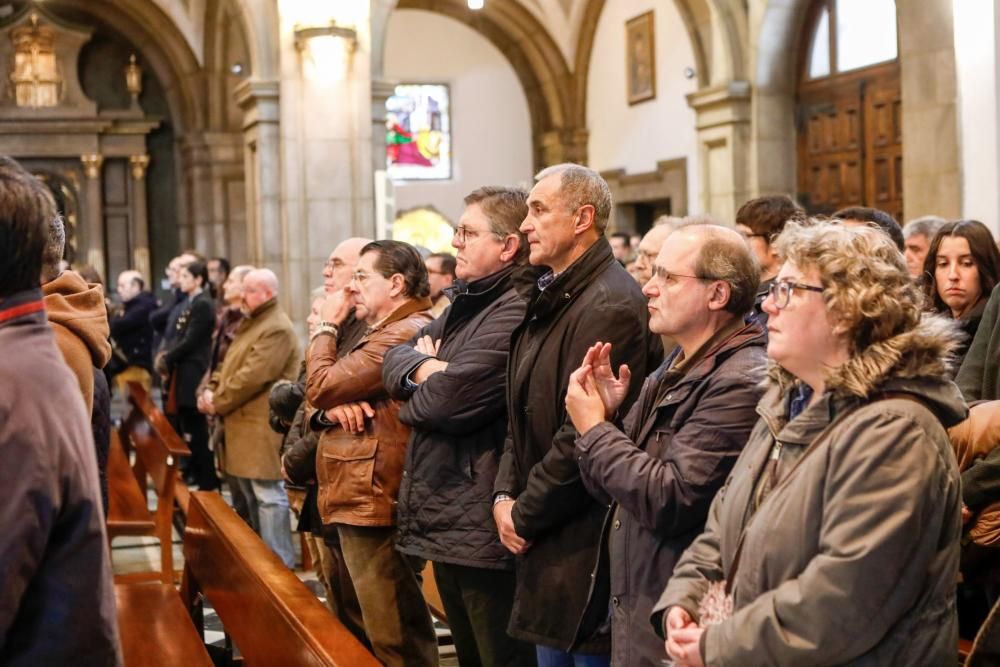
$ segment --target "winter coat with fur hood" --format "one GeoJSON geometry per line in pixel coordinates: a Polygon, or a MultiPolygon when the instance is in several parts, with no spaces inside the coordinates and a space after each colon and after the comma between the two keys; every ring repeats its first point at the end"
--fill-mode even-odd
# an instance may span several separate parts
{"type": "Polygon", "coordinates": [[[110,359],[112,351],[109,339],[110,331],[103,289],[99,284],[89,284],[74,271],[64,271],[58,277],[42,286],[45,306],[49,322],[55,334],[57,344],[66,362],[77,379],[89,414],[93,405],[94,378],[93,368],[103,369],[110,359]]]}
{"type": "Polygon", "coordinates": [[[953,323],[928,315],[916,328],[861,351],[827,376],[827,392],[790,422],[786,416],[793,377],[773,367],[767,390],[757,409],[761,417],[728,482],[713,502],[705,530],[684,554],[652,615],[653,626],[662,634],[664,611],[677,604],[696,618],[709,582],[733,578],[734,613],[730,618],[705,630],[700,641],[705,665],[954,665],[958,637],[955,598],[961,528],[959,474],[945,428],[964,419],[968,411],[956,386],[950,381],[946,358],[958,340],[953,323]],[[756,489],[776,440],[780,445],[780,473],[776,485],[753,512],[756,489]],[[807,447],[836,419],[825,438],[806,456],[807,447]],[[744,531],[742,555],[733,574],[737,546],[744,531]]]}

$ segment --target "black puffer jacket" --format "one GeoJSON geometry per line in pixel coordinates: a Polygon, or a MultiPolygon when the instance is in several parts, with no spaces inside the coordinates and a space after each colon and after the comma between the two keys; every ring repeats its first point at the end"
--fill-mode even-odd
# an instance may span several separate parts
{"type": "MultiPolygon", "coordinates": [[[[609,585],[606,567],[599,571],[593,566],[599,559],[602,525],[609,506],[593,498],[582,483],[574,446],[577,435],[563,405],[571,372],[579,367],[588,348],[598,341],[612,343],[612,368],[627,364],[635,377],[646,377],[662,362],[661,339],[649,332],[647,302],[635,280],[614,260],[609,243],[602,237],[541,292],[535,283],[528,284],[528,313],[513,335],[508,374],[509,433],[494,490],[516,497],[512,518],[517,534],[533,543],[516,565],[517,581],[514,606],[508,630],[510,635],[528,642],[587,653],[610,651],[610,635],[599,627],[608,615],[609,585]]],[[[626,413],[642,388],[635,381],[620,409],[626,413]]],[[[600,560],[606,566],[606,553],[600,560]]]]}
{"type": "Polygon", "coordinates": [[[489,569],[512,569],[512,554],[500,543],[492,516],[492,490],[506,434],[505,378],[510,336],[523,317],[526,303],[512,286],[512,267],[470,285],[460,284],[448,294],[453,304],[436,320],[421,329],[414,339],[389,351],[383,367],[383,383],[394,398],[409,399],[400,412],[400,421],[413,427],[406,455],[405,470],[399,494],[397,547],[405,553],[435,561],[489,569]],[[449,363],[447,370],[434,374],[415,390],[407,387],[407,378],[427,357],[413,348],[417,338],[426,335],[442,341],[438,358],[449,363]]]}
{"type": "Polygon", "coordinates": [[[152,371],[152,358],[153,328],[150,322],[150,316],[156,308],[156,298],[149,292],[141,292],[132,299],[124,304],[124,311],[122,315],[109,320],[111,336],[130,364],[152,371]]]}

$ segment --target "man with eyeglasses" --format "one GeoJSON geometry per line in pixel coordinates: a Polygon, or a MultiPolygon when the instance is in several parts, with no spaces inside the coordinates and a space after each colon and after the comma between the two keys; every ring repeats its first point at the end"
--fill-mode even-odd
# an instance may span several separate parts
{"type": "Polygon", "coordinates": [[[664,242],[673,230],[683,223],[683,218],[668,216],[660,216],[654,223],[653,227],[643,236],[637,247],[636,257],[629,270],[641,287],[652,277],[652,266],[664,242]]]}
{"type": "Polygon", "coordinates": [[[438,664],[437,638],[416,576],[424,564],[394,550],[397,500],[410,428],[398,419],[402,403],[389,397],[382,380],[383,355],[390,349],[412,338],[431,319],[428,280],[424,262],[414,247],[400,241],[379,240],[363,246],[350,288],[354,303],[365,308],[367,332],[351,349],[341,349],[338,344],[338,332],[354,305],[335,294],[329,298],[340,305],[332,316],[321,310],[323,320],[314,327],[307,356],[306,396],[310,404],[322,412],[310,413],[309,425],[320,433],[316,459],[319,513],[324,527],[337,530],[343,556],[360,604],[365,630],[375,655],[384,665],[404,667],[438,664]]]}
{"type": "MultiPolygon", "coordinates": [[[[627,364],[643,375],[655,369],[662,357],[662,344],[647,328],[648,316],[639,286],[615,259],[604,233],[613,207],[608,184],[594,170],[574,164],[562,164],[540,171],[528,199],[528,213],[520,228],[529,242],[529,263],[545,273],[536,280],[523,282],[528,312],[513,334],[507,374],[508,436],[494,489],[494,516],[502,544],[517,555],[515,600],[508,630],[513,637],[535,644],[539,667],[565,664],[608,665],[609,638],[606,627],[609,598],[607,572],[595,570],[606,506],[591,496],[583,485],[573,448],[576,432],[567,415],[564,401],[570,374],[593,343],[600,340],[614,343],[614,364],[627,364]]],[[[632,386],[622,404],[628,409],[640,389],[632,386]]]]}
{"type": "Polygon", "coordinates": [[[405,472],[399,495],[397,548],[409,555],[431,560],[460,665],[517,666],[534,664],[534,646],[511,638],[506,632],[514,597],[514,556],[500,543],[492,518],[492,491],[506,435],[505,381],[511,333],[524,316],[525,302],[513,285],[524,271],[528,248],[518,228],[527,213],[527,192],[516,188],[482,187],[468,195],[452,244],[457,250],[456,285],[446,292],[452,304],[438,319],[386,355],[383,371],[384,384],[392,396],[407,401],[400,413],[400,421],[414,427],[406,453],[405,472]]]}
{"type": "Polygon", "coordinates": [[[770,242],[782,231],[788,220],[804,220],[805,211],[789,197],[784,195],[762,197],[746,201],[736,213],[736,230],[743,235],[756,257],[761,271],[760,284],[755,297],[754,310],[762,325],[766,328],[767,316],[762,307],[763,301],[767,296],[769,287],[777,275],[781,265],[781,260],[770,242]]]}
{"type": "Polygon", "coordinates": [[[446,292],[454,283],[456,276],[456,260],[454,256],[448,253],[432,253],[426,258],[425,263],[429,277],[430,295],[433,305],[431,312],[435,318],[439,317],[450,304],[450,300],[446,292]]]}
{"type": "Polygon", "coordinates": [[[623,667],[660,664],[665,647],[649,622],[651,612],[682,553],[702,531],[712,499],[722,485],[747,440],[754,423],[766,361],[766,338],[762,326],[750,316],[759,279],[758,265],[743,238],[731,229],[715,225],[690,225],[672,232],[655,262],[653,278],[644,287],[650,313],[649,330],[655,334],[672,337],[678,345],[667,361],[647,379],[637,400],[629,410],[623,400],[635,386],[628,365],[612,365],[616,344],[600,341],[591,347],[571,379],[565,407],[579,433],[575,451],[584,485],[607,507],[603,537],[610,557],[612,646],[613,664],[623,667]]]}

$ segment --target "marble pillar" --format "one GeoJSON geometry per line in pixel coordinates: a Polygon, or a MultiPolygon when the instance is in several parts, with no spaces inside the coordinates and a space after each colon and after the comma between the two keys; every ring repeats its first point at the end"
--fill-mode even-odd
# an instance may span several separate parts
{"type": "Polygon", "coordinates": [[[104,157],[99,154],[88,154],[80,157],[84,170],[85,177],[86,219],[86,256],[86,263],[94,267],[100,276],[104,276],[106,281],[111,279],[105,275],[105,237],[103,207],[102,178],[102,168],[104,157]]]}
{"type": "Polygon", "coordinates": [[[373,107],[371,65],[371,0],[356,0],[319,3],[279,0],[281,65],[280,86],[280,145],[281,173],[279,238],[268,244],[265,258],[279,274],[291,318],[303,328],[309,310],[312,290],[321,285],[323,265],[332,249],[341,241],[352,236],[374,237],[374,194],[373,107]]]}
{"type": "Polygon", "coordinates": [[[748,171],[750,152],[751,85],[744,81],[732,81],[725,84],[704,88],[687,96],[688,103],[696,112],[696,126],[697,130],[701,189],[700,198],[701,210],[714,216],[723,224],[733,224],[738,207],[750,197],[748,171]]]}
{"type": "MultiPolygon", "coordinates": [[[[131,155],[129,159],[131,176],[130,183],[130,192],[132,231],[131,241],[132,247],[132,268],[139,272],[147,285],[152,286],[150,257],[146,181],[145,176],[150,160],[149,154],[131,155]]],[[[110,285],[111,277],[107,277],[110,285]]]]}

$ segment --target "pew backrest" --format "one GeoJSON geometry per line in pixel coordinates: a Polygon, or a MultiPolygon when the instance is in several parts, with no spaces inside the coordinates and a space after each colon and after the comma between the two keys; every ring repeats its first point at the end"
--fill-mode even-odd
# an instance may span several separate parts
{"type": "Polygon", "coordinates": [[[199,592],[208,599],[249,667],[264,665],[353,667],[375,667],[380,663],[280,560],[216,493],[192,492],[184,540],[185,565],[183,595],[190,602],[199,592]]]}

